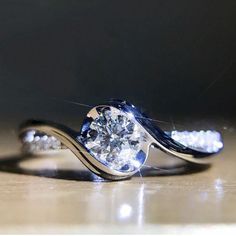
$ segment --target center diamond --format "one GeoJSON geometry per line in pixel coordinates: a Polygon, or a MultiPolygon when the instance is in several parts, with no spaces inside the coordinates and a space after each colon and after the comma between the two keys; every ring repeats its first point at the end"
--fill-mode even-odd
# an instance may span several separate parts
{"type": "Polygon", "coordinates": [[[133,171],[139,168],[142,163],[139,159],[143,153],[141,150],[141,143],[143,139],[143,133],[140,129],[138,125],[134,123],[128,115],[115,108],[103,108],[100,112],[98,117],[93,120],[82,132],[83,140],[84,145],[95,158],[110,168],[116,170],[125,172],[129,171],[133,171]]]}

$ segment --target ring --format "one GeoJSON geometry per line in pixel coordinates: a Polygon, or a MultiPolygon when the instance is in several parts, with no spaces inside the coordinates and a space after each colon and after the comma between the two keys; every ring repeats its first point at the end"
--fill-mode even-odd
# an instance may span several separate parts
{"type": "Polygon", "coordinates": [[[19,136],[22,142],[24,151],[32,154],[41,151],[55,150],[69,148],[75,155],[89,170],[103,178],[111,180],[116,180],[128,178],[135,174],[143,166],[149,155],[150,148],[158,149],[170,155],[191,163],[204,164],[208,164],[214,154],[218,153],[223,147],[223,141],[220,133],[214,130],[202,131],[177,131],[165,132],[155,125],[152,119],[149,118],[133,105],[125,101],[113,100],[104,104],[93,107],[87,114],[82,124],[80,131],[76,131],[64,125],[48,121],[30,120],[23,123],[20,127],[19,136]]]}

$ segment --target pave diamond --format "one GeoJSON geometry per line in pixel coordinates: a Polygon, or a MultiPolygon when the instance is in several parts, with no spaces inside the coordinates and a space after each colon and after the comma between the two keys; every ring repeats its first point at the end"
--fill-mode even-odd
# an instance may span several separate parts
{"type": "Polygon", "coordinates": [[[62,145],[60,141],[54,137],[43,133],[37,132],[35,130],[32,130],[25,132],[22,140],[23,142],[23,151],[31,153],[40,151],[57,150],[58,150],[62,148],[62,145]]]}
{"type": "Polygon", "coordinates": [[[171,136],[173,139],[187,147],[192,148],[192,149],[208,153],[212,153],[217,152],[221,149],[223,148],[223,142],[222,142],[220,133],[216,131],[213,131],[209,130],[205,131],[201,130],[203,131],[190,131],[192,132],[186,131],[180,131],[182,132],[177,131],[173,131],[171,132],[171,136]]]}
{"type": "Polygon", "coordinates": [[[85,146],[89,151],[92,156],[93,156],[102,163],[110,168],[118,171],[127,172],[133,171],[139,168],[143,162],[145,157],[143,151],[141,151],[142,140],[144,136],[138,125],[133,122],[131,116],[129,119],[128,115],[115,108],[103,108],[100,113],[99,116],[87,125],[82,126],[82,132],[83,142],[85,146]]]}

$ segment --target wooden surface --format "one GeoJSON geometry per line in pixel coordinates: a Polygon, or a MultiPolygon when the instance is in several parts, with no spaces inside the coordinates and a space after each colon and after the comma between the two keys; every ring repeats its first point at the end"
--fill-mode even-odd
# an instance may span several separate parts
{"type": "MultiPolygon", "coordinates": [[[[129,180],[116,182],[108,182],[96,177],[84,168],[77,159],[68,151],[35,158],[22,157],[19,151],[19,145],[15,133],[7,128],[1,132],[0,185],[1,190],[0,195],[0,233],[23,233],[27,232],[44,233],[65,233],[85,233],[89,232],[98,233],[123,233],[127,232],[152,233],[166,233],[179,232],[184,233],[207,232],[220,232],[235,231],[236,213],[236,151],[236,137],[235,130],[231,127],[230,131],[226,126],[224,133],[225,149],[210,167],[201,169],[195,168],[176,173],[160,170],[147,170],[142,172],[143,178],[138,175],[129,180]]],[[[158,157],[154,156],[150,162],[158,162],[158,157]]]]}

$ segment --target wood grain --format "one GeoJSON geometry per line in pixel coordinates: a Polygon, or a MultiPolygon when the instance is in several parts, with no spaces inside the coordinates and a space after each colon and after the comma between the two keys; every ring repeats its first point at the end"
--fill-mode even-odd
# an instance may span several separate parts
{"type": "MultiPolygon", "coordinates": [[[[74,233],[85,233],[89,232],[100,233],[108,232],[112,233],[137,232],[149,233],[178,232],[192,233],[196,231],[205,230],[211,232],[220,232],[235,231],[236,213],[236,155],[236,136],[235,132],[224,131],[225,148],[209,168],[194,168],[174,173],[161,170],[150,170],[142,171],[142,178],[138,175],[129,180],[114,182],[104,181],[89,172],[81,164],[69,151],[32,158],[22,156],[19,151],[19,144],[13,132],[2,131],[1,136],[0,181],[0,210],[1,214],[0,221],[0,232],[11,233],[19,233],[32,232],[41,233],[45,232],[50,233],[74,233]]],[[[158,161],[158,156],[153,156],[149,164],[151,165],[158,161]]],[[[159,152],[159,157],[165,155],[159,152]]]]}

